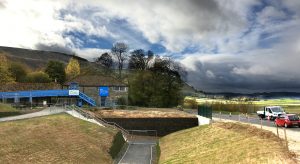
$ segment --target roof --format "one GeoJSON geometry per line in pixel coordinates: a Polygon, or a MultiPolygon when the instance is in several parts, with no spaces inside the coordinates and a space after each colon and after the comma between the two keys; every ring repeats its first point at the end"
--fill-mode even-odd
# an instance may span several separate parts
{"type": "Polygon", "coordinates": [[[65,85],[69,85],[73,82],[75,82],[79,84],[79,86],[113,86],[126,86],[126,84],[119,80],[115,78],[109,76],[91,75],[81,75],[83,76],[79,76],[65,83],[65,85]]]}
{"type": "Polygon", "coordinates": [[[0,84],[0,92],[4,92],[19,91],[37,90],[50,90],[61,89],[61,86],[59,84],[53,83],[11,83],[9,84],[0,84]]]}

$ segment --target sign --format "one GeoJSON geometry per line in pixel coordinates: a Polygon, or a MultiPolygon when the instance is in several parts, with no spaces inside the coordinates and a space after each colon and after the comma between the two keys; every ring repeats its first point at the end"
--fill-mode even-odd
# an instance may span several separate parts
{"type": "Polygon", "coordinates": [[[103,87],[99,87],[99,94],[101,97],[105,97],[109,96],[109,87],[105,86],[101,86],[103,87]]]}
{"type": "Polygon", "coordinates": [[[69,90],[69,96],[79,96],[79,90],[69,90]]]}

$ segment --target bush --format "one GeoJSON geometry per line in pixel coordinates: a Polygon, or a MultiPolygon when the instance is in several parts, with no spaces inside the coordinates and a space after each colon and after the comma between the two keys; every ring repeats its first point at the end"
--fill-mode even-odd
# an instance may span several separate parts
{"type": "Polygon", "coordinates": [[[193,99],[185,99],[184,102],[184,108],[197,109],[198,108],[198,104],[195,98],[191,98],[193,99]]]}
{"type": "Polygon", "coordinates": [[[9,67],[9,71],[10,71],[12,76],[16,82],[23,82],[25,80],[28,70],[28,68],[24,65],[20,63],[12,62],[14,63],[11,63],[9,67]]]}
{"type": "Polygon", "coordinates": [[[117,100],[116,104],[117,102],[117,105],[127,105],[128,104],[127,97],[123,96],[122,97],[118,97],[117,100]]]}
{"type": "Polygon", "coordinates": [[[48,74],[47,74],[43,72],[39,71],[40,72],[35,72],[28,74],[25,81],[31,83],[47,83],[51,82],[51,80],[48,74]]]}
{"type": "Polygon", "coordinates": [[[119,131],[114,137],[112,145],[109,151],[109,153],[113,159],[115,159],[122,148],[125,142],[125,141],[121,132],[119,131]]]}

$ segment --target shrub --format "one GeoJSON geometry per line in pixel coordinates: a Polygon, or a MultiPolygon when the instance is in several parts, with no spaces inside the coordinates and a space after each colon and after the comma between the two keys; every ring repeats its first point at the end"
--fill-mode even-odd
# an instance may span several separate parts
{"type": "Polygon", "coordinates": [[[117,103],[116,101],[117,105],[127,105],[128,104],[127,97],[123,96],[117,98],[117,103]]]}
{"type": "Polygon", "coordinates": [[[195,98],[191,98],[193,99],[185,99],[184,102],[184,108],[197,109],[198,108],[198,104],[195,98]]]}
{"type": "Polygon", "coordinates": [[[33,72],[27,75],[26,80],[24,81],[31,83],[47,83],[51,82],[51,80],[48,74],[47,74],[43,72],[39,71],[40,72],[33,72]]]}
{"type": "Polygon", "coordinates": [[[109,151],[109,153],[113,159],[116,158],[118,154],[122,148],[125,142],[125,141],[121,132],[119,131],[114,137],[112,145],[109,151]]]}

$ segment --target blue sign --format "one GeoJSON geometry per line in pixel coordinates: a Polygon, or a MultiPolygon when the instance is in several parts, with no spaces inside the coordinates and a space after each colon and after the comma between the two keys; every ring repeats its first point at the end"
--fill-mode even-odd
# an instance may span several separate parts
{"type": "Polygon", "coordinates": [[[109,96],[109,87],[105,86],[101,86],[103,87],[99,87],[99,95],[103,97],[105,97],[109,96]]]}

